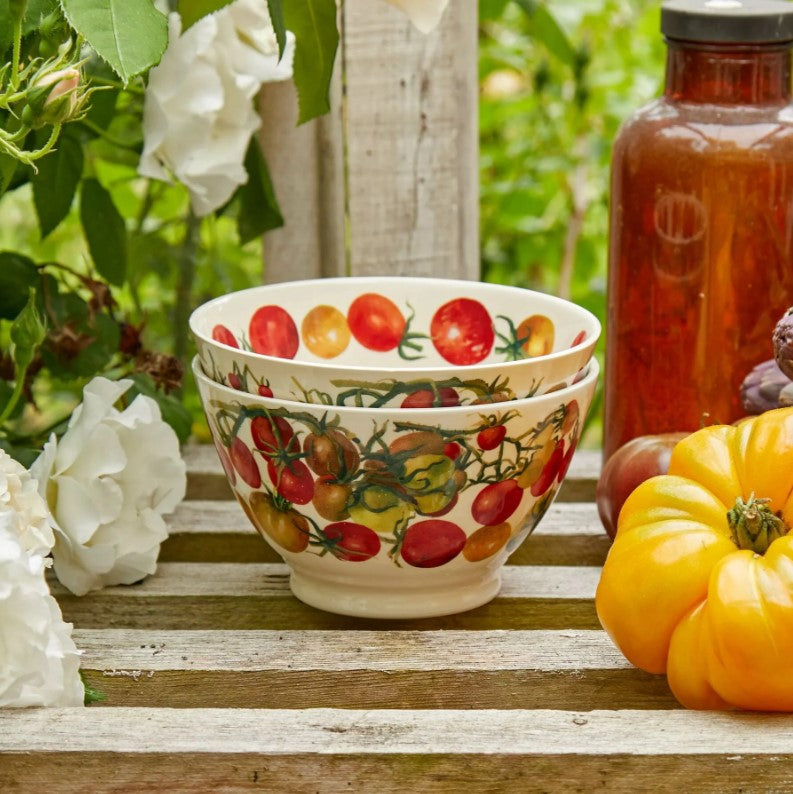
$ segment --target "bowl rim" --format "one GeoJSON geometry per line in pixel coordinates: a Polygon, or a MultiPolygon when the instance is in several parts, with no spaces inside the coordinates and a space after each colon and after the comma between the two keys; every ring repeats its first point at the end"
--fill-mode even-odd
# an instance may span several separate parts
{"type": "Polygon", "coordinates": [[[600,363],[594,355],[586,365],[588,371],[582,379],[561,389],[534,396],[488,403],[418,408],[378,407],[340,405],[320,403],[312,403],[281,399],[277,397],[266,397],[248,392],[239,391],[215,381],[203,371],[199,354],[192,358],[191,369],[196,383],[200,386],[202,379],[209,386],[228,394],[232,400],[263,404],[267,408],[287,408],[291,410],[331,410],[350,415],[364,415],[371,412],[381,416],[388,413],[394,413],[398,416],[407,419],[421,415],[430,414],[434,416],[447,412],[451,414],[482,413],[483,411],[514,408],[529,405],[533,407],[540,405],[566,402],[571,393],[576,393],[596,384],[601,372],[600,363]]]}
{"type": "Polygon", "coordinates": [[[442,278],[430,276],[335,276],[335,277],[294,280],[258,285],[212,298],[193,309],[188,320],[189,329],[195,338],[212,348],[219,349],[265,364],[289,365],[298,369],[308,368],[331,373],[347,372],[356,373],[362,372],[391,374],[410,373],[429,376],[432,372],[446,372],[450,370],[462,370],[468,373],[491,368],[508,369],[524,366],[537,366],[594,349],[602,333],[602,324],[592,312],[573,301],[543,292],[523,287],[476,280],[442,278]],[[213,307],[234,297],[268,290],[294,287],[298,285],[305,287],[320,287],[332,282],[356,283],[362,286],[402,282],[411,280],[447,286],[458,286],[470,288],[471,284],[489,291],[537,296],[557,306],[571,307],[582,314],[582,323],[587,322],[591,325],[591,333],[585,328],[587,335],[581,342],[568,348],[543,355],[509,361],[478,363],[465,365],[441,364],[427,366],[375,367],[369,365],[343,364],[321,361],[309,361],[272,356],[227,345],[212,338],[197,327],[198,320],[213,307]]]}

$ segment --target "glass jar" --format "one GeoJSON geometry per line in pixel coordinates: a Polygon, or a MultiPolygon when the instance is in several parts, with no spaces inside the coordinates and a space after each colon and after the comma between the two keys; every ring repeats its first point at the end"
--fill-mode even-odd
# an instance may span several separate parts
{"type": "Polygon", "coordinates": [[[731,422],[743,415],[739,391],[742,378],[759,362],[772,357],[771,336],[775,323],[793,301],[793,108],[791,104],[791,47],[793,43],[793,3],[777,0],[672,0],[661,7],[661,29],[668,45],[664,96],[641,109],[623,125],[613,147],[612,166],[605,377],[604,458],[635,436],[672,431],[693,431],[706,424],[731,422]]]}

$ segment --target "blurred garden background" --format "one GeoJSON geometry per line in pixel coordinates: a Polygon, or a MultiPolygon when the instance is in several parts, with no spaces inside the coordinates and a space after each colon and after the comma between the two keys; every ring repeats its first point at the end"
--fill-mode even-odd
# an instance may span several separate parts
{"type": "MultiPolygon", "coordinates": [[[[169,383],[156,354],[171,355],[187,364],[193,352],[186,321],[192,308],[212,296],[257,284],[262,278],[260,227],[241,224],[247,211],[243,198],[199,220],[191,214],[185,187],[141,179],[135,168],[139,157],[142,92],[122,91],[108,72],[107,90],[92,95],[89,116],[61,138],[60,149],[83,146],[81,201],[62,207],[48,205],[47,184],[77,182],[56,158],[41,160],[41,176],[12,185],[0,202],[0,273],[28,272],[11,262],[11,257],[28,256],[35,264],[54,263],[53,276],[72,291],[53,311],[75,319],[63,324],[76,339],[60,338],[59,345],[76,344],[74,356],[44,358],[50,375],[34,396],[43,413],[27,416],[23,407],[17,408],[16,437],[29,434],[34,443],[66,416],[60,405],[79,402],[78,385],[100,370],[121,376],[130,362],[117,359],[118,347],[141,345],[152,354],[150,372],[140,371],[135,376],[138,390],[158,394],[163,409],[182,437],[207,438],[201,409],[189,373],[180,389],[155,389],[169,383]],[[110,303],[93,294],[82,212],[108,210],[108,198],[115,207],[98,242],[125,262],[106,261],[103,276],[123,267],[110,303]],[[130,319],[121,325],[94,323],[96,309],[130,319]],[[91,321],[94,335],[87,343],[81,335],[81,324],[91,321]]],[[[622,119],[661,91],[664,49],[659,30],[659,3],[651,0],[479,0],[481,252],[483,280],[526,286],[573,299],[604,319],[610,147],[622,119]]],[[[600,401],[593,408],[584,442],[591,447],[599,442],[600,401]]],[[[0,371],[0,405],[9,397],[13,377],[0,371]]],[[[9,349],[9,323],[0,323],[0,351],[9,349]]],[[[0,294],[0,317],[13,317],[21,308],[5,306],[0,294]]]]}

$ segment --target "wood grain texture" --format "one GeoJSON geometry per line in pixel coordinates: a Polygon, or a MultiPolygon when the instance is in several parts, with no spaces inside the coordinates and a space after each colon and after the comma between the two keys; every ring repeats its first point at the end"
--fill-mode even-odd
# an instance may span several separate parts
{"type": "Polygon", "coordinates": [[[476,609],[455,615],[417,620],[378,620],[346,617],[310,607],[297,600],[289,591],[287,567],[283,564],[223,563],[162,563],[156,574],[138,585],[111,587],[80,597],[73,596],[54,581],[52,589],[61,606],[65,619],[79,628],[124,628],[181,630],[342,629],[346,630],[453,629],[458,628],[593,629],[599,627],[592,600],[599,572],[598,567],[532,566],[505,566],[502,591],[492,602],[476,609]]]}
{"type": "Polygon", "coordinates": [[[478,219],[478,148],[477,9],[475,3],[450,3],[437,30],[425,35],[418,32],[405,17],[389,5],[368,0],[347,0],[344,5],[344,40],[348,198],[351,273],[355,275],[384,274],[429,275],[478,279],[480,274],[478,219]]]}
{"type": "Polygon", "coordinates": [[[92,685],[107,696],[104,706],[311,708],[320,706],[346,708],[676,708],[663,676],[651,676],[630,666],[601,631],[480,631],[358,632],[354,635],[344,631],[138,631],[106,630],[77,630],[75,640],[84,653],[82,667],[92,685]]]}

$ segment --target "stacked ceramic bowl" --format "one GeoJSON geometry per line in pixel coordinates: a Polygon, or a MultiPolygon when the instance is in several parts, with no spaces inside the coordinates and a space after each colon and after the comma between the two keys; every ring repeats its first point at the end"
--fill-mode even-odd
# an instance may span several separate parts
{"type": "Polygon", "coordinates": [[[290,565],[292,592],[306,603],[336,613],[371,617],[404,618],[449,614],[479,606],[497,595],[501,568],[508,555],[531,533],[557,493],[577,444],[599,374],[593,350],[601,329],[595,316],[575,304],[530,290],[471,281],[401,277],[353,277],[273,284],[225,295],[196,308],[189,323],[199,349],[193,367],[209,426],[231,487],[253,525],[290,565]]]}

